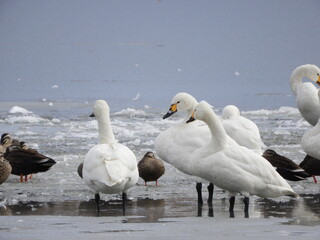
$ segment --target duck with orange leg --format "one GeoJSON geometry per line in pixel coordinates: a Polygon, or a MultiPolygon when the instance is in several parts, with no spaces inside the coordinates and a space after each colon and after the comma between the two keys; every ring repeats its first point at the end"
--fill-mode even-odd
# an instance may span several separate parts
{"type": "Polygon", "coordinates": [[[158,186],[158,179],[164,174],[165,170],[165,168],[163,162],[159,159],[155,158],[153,152],[147,152],[138,164],[139,175],[145,182],[145,186],[147,186],[147,182],[151,182],[154,181],[156,182],[156,186],[158,186]]]}

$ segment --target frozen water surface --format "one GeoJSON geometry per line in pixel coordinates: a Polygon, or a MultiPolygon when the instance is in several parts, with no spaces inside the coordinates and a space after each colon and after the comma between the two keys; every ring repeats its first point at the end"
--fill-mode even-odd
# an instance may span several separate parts
{"type": "MultiPolygon", "coordinates": [[[[244,205],[240,196],[236,198],[235,218],[230,220],[228,196],[222,189],[215,188],[213,205],[198,207],[194,181],[165,162],[166,174],[160,178],[158,187],[151,183],[146,187],[141,179],[128,193],[130,199],[127,205],[126,217],[122,213],[121,197],[117,195],[101,195],[101,217],[97,218],[96,207],[92,193],[77,174],[77,167],[90,147],[97,143],[97,125],[95,120],[89,117],[92,111],[92,103],[55,103],[50,109],[45,101],[37,103],[0,103],[0,124],[2,132],[8,132],[15,138],[28,143],[30,147],[36,148],[42,153],[55,159],[58,163],[47,172],[34,175],[32,180],[20,184],[18,176],[11,175],[7,181],[0,186],[0,217],[1,221],[0,232],[1,239],[21,239],[28,235],[34,239],[43,239],[43,233],[54,233],[63,238],[74,239],[98,239],[108,236],[118,239],[147,239],[151,237],[161,239],[200,239],[216,237],[222,239],[237,239],[241,236],[251,239],[258,237],[263,239],[292,237],[297,238],[314,239],[320,232],[320,203],[319,184],[314,184],[312,179],[300,182],[289,182],[294,190],[302,196],[299,200],[288,198],[264,199],[253,196],[250,199],[249,219],[244,219],[244,205]]],[[[118,140],[133,150],[139,161],[146,151],[154,151],[154,140],[161,131],[180,121],[182,117],[178,114],[167,120],[162,120],[165,111],[151,108],[140,109],[128,108],[111,111],[113,129],[118,140]]],[[[256,122],[260,129],[264,144],[298,163],[305,157],[299,142],[301,137],[309,126],[302,120],[297,109],[288,107],[272,110],[247,111],[241,113],[256,122]]],[[[206,201],[208,183],[203,182],[203,196],[206,201]]],[[[54,238],[53,234],[46,239],[54,238]]],[[[217,109],[218,115],[222,109],[217,109]]]]}

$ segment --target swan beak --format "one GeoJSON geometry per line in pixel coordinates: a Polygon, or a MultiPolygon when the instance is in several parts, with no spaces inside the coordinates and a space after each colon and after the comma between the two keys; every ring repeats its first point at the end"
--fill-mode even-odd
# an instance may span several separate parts
{"type": "Polygon", "coordinates": [[[93,113],[89,116],[91,117],[95,117],[94,113],[93,113]]]}
{"type": "Polygon", "coordinates": [[[320,75],[318,75],[318,79],[316,83],[318,83],[316,84],[320,86],[320,75]]]}
{"type": "Polygon", "coordinates": [[[177,112],[177,104],[172,104],[169,110],[163,117],[163,119],[165,119],[171,116],[172,115],[176,112],[177,112]]]}
{"type": "Polygon", "coordinates": [[[194,112],[193,112],[190,118],[189,117],[189,121],[188,119],[186,123],[188,123],[192,122],[196,120],[194,114],[194,112]]]}

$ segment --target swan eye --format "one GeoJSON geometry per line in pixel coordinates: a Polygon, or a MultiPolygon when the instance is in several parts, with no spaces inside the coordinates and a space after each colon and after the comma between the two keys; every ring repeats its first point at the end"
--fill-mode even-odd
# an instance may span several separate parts
{"type": "MultiPolygon", "coordinates": [[[[176,103],[179,104],[181,102],[179,101],[176,103]]],[[[319,74],[318,73],[318,75],[319,75],[319,74]]]]}

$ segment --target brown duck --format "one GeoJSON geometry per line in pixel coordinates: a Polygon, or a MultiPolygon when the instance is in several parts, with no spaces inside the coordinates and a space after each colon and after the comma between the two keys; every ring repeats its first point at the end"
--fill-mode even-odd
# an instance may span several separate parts
{"type": "Polygon", "coordinates": [[[139,175],[145,182],[145,187],[147,184],[147,182],[154,181],[156,182],[156,187],[158,184],[158,179],[164,174],[165,170],[165,168],[163,162],[159,159],[155,158],[153,152],[147,152],[138,164],[139,175]]]}
{"type": "Polygon", "coordinates": [[[23,150],[21,147],[19,142],[19,146],[15,145],[9,145],[13,142],[9,134],[3,134],[1,138],[1,144],[2,148],[6,148],[5,152],[2,157],[9,162],[12,168],[11,174],[20,176],[20,182],[23,182],[23,176],[25,176],[25,181],[27,181],[27,175],[28,175],[40,172],[46,172],[57,162],[52,159],[39,153],[33,149],[28,149],[25,145],[23,150]]]}
{"type": "Polygon", "coordinates": [[[10,164],[3,159],[2,154],[0,157],[0,185],[5,182],[10,175],[11,174],[12,168],[10,164]]]}
{"type": "Polygon", "coordinates": [[[314,183],[317,183],[317,180],[315,176],[319,176],[320,174],[320,160],[309,155],[306,155],[306,156],[303,161],[298,165],[305,170],[309,175],[313,177],[314,181],[314,183]]]}
{"type": "Polygon", "coordinates": [[[290,159],[284,156],[277,154],[274,150],[268,149],[263,153],[263,155],[262,156],[267,159],[280,175],[285,179],[292,181],[299,181],[307,179],[309,177],[311,177],[307,171],[300,166],[295,163],[290,159]]]}

